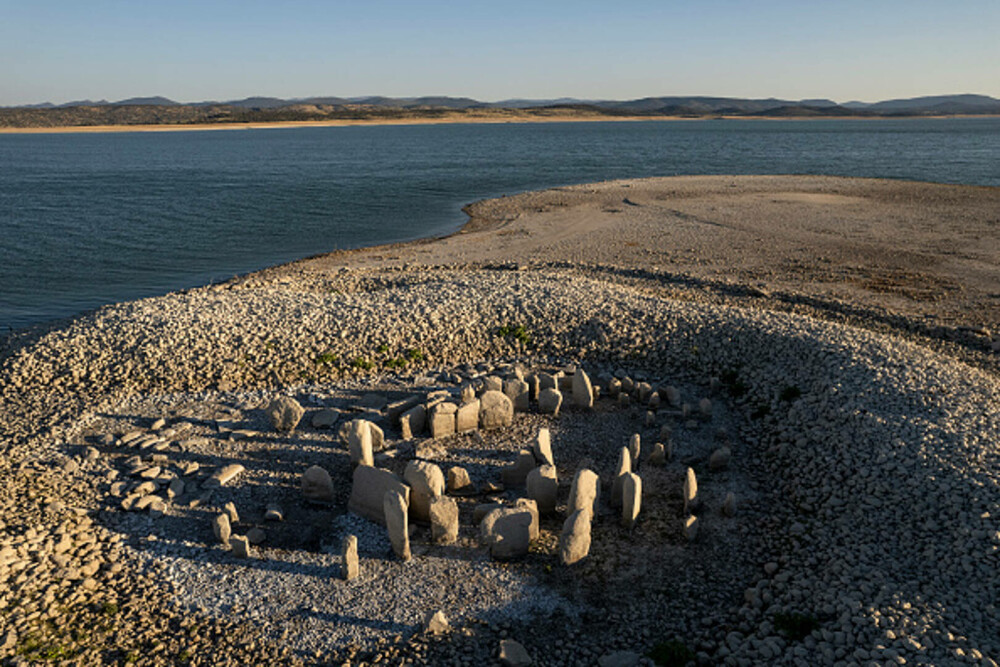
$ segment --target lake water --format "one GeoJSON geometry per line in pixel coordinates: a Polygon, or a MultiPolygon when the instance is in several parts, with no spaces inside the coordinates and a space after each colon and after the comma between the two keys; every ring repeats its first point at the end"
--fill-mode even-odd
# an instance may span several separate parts
{"type": "Polygon", "coordinates": [[[199,132],[0,135],[0,332],[73,314],[105,304],[221,280],[259,268],[326,251],[440,235],[454,231],[467,220],[460,207],[478,199],[545,187],[610,179],[687,174],[760,174],[795,173],[894,178],[1000,186],[1000,119],[903,119],[899,120],[705,121],[340,127],[199,132]]]}

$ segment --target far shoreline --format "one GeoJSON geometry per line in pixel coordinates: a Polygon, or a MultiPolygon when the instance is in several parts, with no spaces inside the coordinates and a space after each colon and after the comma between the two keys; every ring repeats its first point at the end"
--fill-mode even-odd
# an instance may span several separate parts
{"type": "Polygon", "coordinates": [[[332,127],[491,124],[576,123],[583,122],[696,122],[728,120],[773,121],[821,121],[838,120],[859,121],[967,119],[971,118],[994,119],[1000,115],[882,116],[811,116],[807,117],[753,116],[597,116],[561,115],[539,116],[525,114],[508,116],[472,116],[462,115],[420,118],[383,119],[385,118],[223,123],[104,125],[36,127],[0,127],[0,134],[71,134],[145,132],[164,132],[281,129],[332,127]]]}

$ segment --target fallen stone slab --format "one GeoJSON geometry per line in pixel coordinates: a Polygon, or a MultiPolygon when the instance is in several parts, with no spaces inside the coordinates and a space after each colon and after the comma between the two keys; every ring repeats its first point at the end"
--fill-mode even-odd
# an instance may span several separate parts
{"type": "Polygon", "coordinates": [[[202,483],[205,488],[217,488],[225,485],[232,481],[245,470],[244,466],[240,464],[229,464],[218,470],[210,477],[202,483]]]}

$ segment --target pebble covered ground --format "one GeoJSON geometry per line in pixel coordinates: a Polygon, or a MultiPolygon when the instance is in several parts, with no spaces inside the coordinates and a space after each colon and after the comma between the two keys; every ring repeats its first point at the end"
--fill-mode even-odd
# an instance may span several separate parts
{"type": "Polygon", "coordinates": [[[903,330],[881,331],[770,308],[767,299],[750,295],[736,302],[710,293],[555,266],[498,265],[347,271],[321,280],[273,282],[260,278],[104,308],[62,326],[8,341],[3,364],[3,537],[0,543],[0,645],[9,664],[46,661],[82,664],[491,664],[502,638],[516,638],[540,665],[657,662],[664,664],[995,664],[1000,657],[998,590],[1000,535],[1000,389],[988,353],[928,345],[903,330]],[[542,519],[542,535],[524,561],[496,564],[475,543],[471,500],[462,500],[462,535],[456,547],[433,547],[419,528],[410,564],[391,559],[382,529],[345,512],[351,466],[336,433],[308,427],[311,413],[328,406],[352,414],[365,393],[403,396],[457,385],[516,363],[533,370],[579,364],[595,378],[623,375],[680,387],[685,400],[713,397],[711,420],[688,419],[666,408],[647,426],[645,411],[602,398],[591,412],[569,408],[556,416],[520,412],[507,430],[404,443],[389,419],[379,464],[398,468],[412,456],[467,466],[476,483],[490,482],[543,425],[551,428],[564,501],[572,471],[586,458],[607,481],[619,450],[636,431],[650,444],[669,423],[676,456],[662,469],[640,466],[645,492],[639,523],[627,532],[606,507],[596,521],[591,556],[573,569],[560,565],[554,546],[562,519],[542,519]],[[185,490],[153,512],[123,511],[114,485],[142,469],[185,481],[185,490]],[[239,529],[262,528],[267,536],[253,561],[239,561],[212,540],[210,517],[231,500],[240,512],[239,529]],[[275,394],[295,395],[308,409],[303,427],[289,436],[271,431],[260,408],[275,394]],[[681,479],[690,464],[704,489],[703,528],[690,544],[682,538],[681,479]],[[315,508],[302,501],[297,476],[315,462],[330,470],[339,499],[330,507],[315,508]],[[350,584],[337,579],[339,537],[348,531],[360,536],[362,577],[350,584]],[[726,429],[734,455],[726,471],[707,470],[719,427],[726,429]],[[235,482],[213,491],[202,486],[210,472],[233,461],[247,468],[235,482]],[[441,608],[455,628],[442,638],[420,632],[424,612],[441,608]],[[125,435],[173,431],[143,452],[125,435]],[[735,517],[720,514],[721,497],[732,490],[739,501],[735,517]],[[282,504],[285,522],[262,521],[268,502],[282,504]]]}

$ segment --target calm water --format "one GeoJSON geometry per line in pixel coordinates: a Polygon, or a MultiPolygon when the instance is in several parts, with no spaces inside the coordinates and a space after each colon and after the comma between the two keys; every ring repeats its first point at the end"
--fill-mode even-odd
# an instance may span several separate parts
{"type": "Polygon", "coordinates": [[[879,121],[744,121],[343,127],[213,132],[130,133],[0,136],[0,332],[72,314],[105,304],[202,284],[296,258],[331,250],[445,234],[464,224],[462,205],[481,198],[552,186],[616,178],[694,174],[801,173],[896,178],[1000,186],[1000,119],[879,121]]]}

